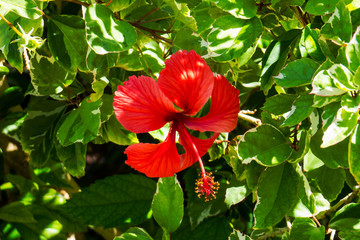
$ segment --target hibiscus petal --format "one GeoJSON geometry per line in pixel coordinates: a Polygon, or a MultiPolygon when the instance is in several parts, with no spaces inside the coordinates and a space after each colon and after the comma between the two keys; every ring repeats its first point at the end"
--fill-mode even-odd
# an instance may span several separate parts
{"type": "Polygon", "coordinates": [[[185,154],[180,155],[180,170],[182,170],[188,167],[189,167],[197,161],[198,161],[198,158],[193,146],[192,145],[193,142],[197,150],[199,156],[201,157],[207,153],[207,151],[212,145],[219,135],[221,133],[215,133],[208,139],[200,139],[190,134],[185,128],[186,127],[181,127],[178,129],[179,133],[179,141],[180,143],[184,148],[186,152],[185,154]],[[191,139],[189,142],[189,138],[191,139]]]}
{"type": "Polygon", "coordinates": [[[157,83],[154,79],[148,77],[142,76],[139,77],[131,76],[128,81],[124,82],[124,86],[119,86],[115,93],[113,105],[116,117],[121,124],[127,129],[135,133],[143,133],[159,129],[170,120],[172,115],[177,112],[173,104],[161,91],[157,83]]]}
{"type": "Polygon", "coordinates": [[[192,115],[196,114],[208,100],[211,94],[213,88],[214,82],[213,74],[210,68],[203,59],[192,50],[188,52],[184,50],[171,55],[170,59],[165,61],[165,68],[160,73],[158,80],[159,86],[168,98],[179,107],[184,110],[184,114],[192,115]]]}
{"type": "Polygon", "coordinates": [[[215,78],[215,82],[213,90],[211,97],[211,105],[209,113],[206,116],[198,118],[193,118],[184,116],[184,122],[187,127],[194,130],[202,131],[225,132],[229,132],[233,130],[237,125],[238,115],[240,108],[240,101],[238,97],[239,91],[230,84],[224,76],[218,75],[215,78]]]}
{"type": "Polygon", "coordinates": [[[141,172],[150,177],[166,177],[173,176],[175,173],[180,171],[180,157],[178,153],[176,148],[175,137],[175,131],[171,131],[169,135],[165,141],[161,143],[157,144],[145,144],[141,143],[128,146],[125,151],[129,159],[125,163],[127,164],[136,170],[141,172]]]}

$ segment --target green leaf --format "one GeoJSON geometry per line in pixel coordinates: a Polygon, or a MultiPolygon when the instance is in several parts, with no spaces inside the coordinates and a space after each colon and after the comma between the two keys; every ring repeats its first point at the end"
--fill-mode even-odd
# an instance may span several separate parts
{"type": "Polygon", "coordinates": [[[275,225],[288,213],[295,201],[297,196],[297,188],[299,181],[297,174],[292,165],[288,163],[286,163],[273,167],[269,167],[261,174],[258,185],[257,194],[258,200],[256,204],[254,212],[255,218],[255,229],[267,228],[275,225]]]}
{"type": "Polygon", "coordinates": [[[87,145],[80,143],[75,143],[73,144],[65,147],[60,144],[56,144],[55,146],[57,154],[57,155],[62,162],[63,162],[66,169],[71,175],[79,178],[85,175],[86,155],[87,145]]]}
{"type": "Polygon", "coordinates": [[[31,163],[35,166],[42,166],[50,158],[50,154],[54,144],[53,141],[53,132],[55,127],[55,123],[63,113],[65,109],[66,105],[62,102],[49,100],[42,98],[33,98],[30,102],[28,108],[28,112],[25,119],[21,129],[21,143],[24,150],[30,151],[31,163]]]}
{"type": "Polygon", "coordinates": [[[357,124],[359,116],[358,112],[355,113],[346,111],[347,110],[343,107],[338,110],[336,117],[332,123],[329,126],[324,133],[323,138],[322,137],[323,142],[321,145],[322,149],[338,143],[342,141],[350,135],[357,124]]]}
{"type": "Polygon", "coordinates": [[[336,199],[338,195],[341,191],[344,186],[345,178],[346,177],[344,169],[339,168],[337,169],[333,169],[326,167],[328,166],[323,166],[321,167],[316,169],[308,172],[307,174],[307,178],[312,180],[312,184],[316,184],[316,185],[320,190],[324,197],[331,202],[332,201],[336,199]]]}
{"type": "Polygon", "coordinates": [[[252,129],[245,133],[243,139],[239,142],[238,149],[239,155],[243,162],[248,162],[254,159],[260,163],[266,166],[272,166],[277,165],[287,160],[291,153],[292,149],[289,144],[288,140],[279,130],[274,127],[270,125],[262,125],[258,127],[253,129],[252,129]]]}
{"type": "Polygon", "coordinates": [[[138,63],[141,56],[139,52],[132,49],[128,49],[130,50],[122,52],[121,51],[120,56],[116,64],[116,66],[124,69],[128,71],[140,71],[144,69],[144,67],[138,63]]]}
{"type": "Polygon", "coordinates": [[[138,175],[116,175],[97,181],[88,187],[83,188],[82,192],[74,194],[70,200],[65,204],[63,210],[76,219],[82,219],[85,223],[106,228],[115,227],[127,224],[138,224],[146,220],[150,210],[152,198],[155,191],[155,184],[151,179],[138,175]]]}
{"type": "Polygon", "coordinates": [[[297,199],[291,210],[288,212],[289,216],[298,217],[311,217],[315,212],[315,198],[314,194],[313,194],[310,186],[308,180],[302,171],[302,169],[298,166],[296,169],[297,173],[299,177],[299,183],[298,188],[297,199]]]}
{"type": "Polygon", "coordinates": [[[309,14],[316,15],[323,15],[331,13],[335,10],[335,7],[339,0],[309,0],[306,5],[305,8],[305,12],[306,10],[309,14]]]}
{"type": "Polygon", "coordinates": [[[255,161],[253,161],[248,164],[246,164],[245,168],[245,172],[247,184],[248,187],[253,191],[257,189],[257,186],[259,178],[262,172],[264,171],[265,167],[259,164],[255,161]]]}
{"type": "Polygon", "coordinates": [[[98,100],[103,96],[105,87],[108,85],[109,81],[106,77],[100,77],[100,79],[96,79],[96,77],[92,83],[92,88],[94,92],[90,94],[90,101],[93,102],[97,101],[98,100]]]}
{"type": "Polygon", "coordinates": [[[85,61],[86,54],[88,49],[88,47],[85,36],[85,22],[81,17],[77,16],[70,16],[63,15],[59,16],[54,16],[48,20],[47,37],[48,42],[50,50],[53,56],[58,63],[64,68],[70,71],[75,72],[79,66],[82,61],[85,61]]]}
{"type": "Polygon", "coordinates": [[[131,132],[123,127],[118,121],[115,116],[116,115],[112,115],[108,121],[103,124],[102,125],[100,131],[101,139],[106,142],[110,141],[119,145],[129,145],[134,144],[139,142],[139,141],[136,134],[131,132]]]}
{"type": "Polygon", "coordinates": [[[305,92],[305,93],[301,94],[297,97],[293,103],[293,105],[289,113],[286,113],[286,118],[282,125],[280,126],[293,126],[301,122],[311,114],[311,112],[316,108],[312,107],[314,95],[305,92]]]}
{"type": "MultiPolygon", "coordinates": [[[[207,37],[208,46],[209,50],[209,54],[215,61],[222,62],[229,61],[236,58],[240,58],[247,53],[248,49],[252,47],[261,33],[263,28],[260,20],[256,17],[246,20],[242,19],[238,19],[230,15],[218,18],[213,25],[213,29],[207,37]]],[[[252,54],[248,56],[250,60],[252,54]]]]}
{"type": "Polygon", "coordinates": [[[182,224],[180,227],[176,232],[179,232],[180,229],[189,222],[189,228],[193,229],[210,217],[219,215],[219,213],[223,213],[227,210],[227,206],[224,201],[225,199],[225,193],[227,184],[220,182],[219,191],[217,194],[217,198],[209,201],[204,201],[204,199],[200,199],[197,195],[195,191],[195,184],[196,180],[199,176],[198,172],[194,168],[190,168],[190,169],[186,171],[184,178],[185,182],[185,188],[189,202],[186,213],[189,215],[188,217],[184,216],[182,224]]]}
{"type": "Polygon", "coordinates": [[[359,68],[360,64],[360,48],[359,44],[360,40],[360,27],[358,26],[355,33],[354,34],[349,43],[346,47],[345,51],[347,60],[348,60],[350,69],[353,71],[355,71],[359,68]]]}
{"type": "Polygon", "coordinates": [[[280,115],[290,111],[293,103],[297,97],[297,95],[293,94],[280,94],[267,98],[265,103],[262,109],[276,115],[280,115]]]}
{"type": "Polygon", "coordinates": [[[86,62],[81,64],[81,70],[84,71],[91,71],[93,72],[95,76],[99,76],[100,77],[106,74],[109,70],[109,68],[116,66],[119,60],[120,54],[118,53],[110,53],[103,55],[98,54],[89,47],[86,58],[86,62]]]}
{"type": "Polygon", "coordinates": [[[115,237],[113,240],[153,240],[153,239],[144,229],[136,227],[131,227],[133,228],[130,228],[124,233],[120,236],[115,237]]]}
{"type": "Polygon", "coordinates": [[[320,108],[324,107],[334,102],[339,102],[341,100],[342,96],[331,96],[325,97],[317,95],[315,95],[314,98],[314,102],[313,107],[320,108]]]}
{"type": "Polygon", "coordinates": [[[323,131],[326,131],[327,129],[333,122],[336,118],[337,113],[341,107],[341,105],[337,102],[336,102],[328,105],[323,108],[323,111],[321,116],[322,120],[322,127],[323,131]]]}
{"type": "Polygon", "coordinates": [[[334,216],[331,218],[330,222],[329,227],[335,229],[339,231],[354,231],[359,232],[359,227],[360,221],[358,215],[359,217],[360,211],[360,204],[358,203],[349,203],[336,212],[334,216]]]}
{"type": "Polygon", "coordinates": [[[227,12],[238,18],[251,18],[255,16],[256,16],[257,8],[255,1],[251,0],[237,0],[233,1],[229,0],[212,0],[218,7],[227,12]]]}
{"type": "Polygon", "coordinates": [[[22,17],[31,19],[35,19],[41,17],[42,15],[42,11],[38,8],[37,3],[37,1],[27,0],[0,0],[0,6],[17,14],[22,17]]]}
{"type": "Polygon", "coordinates": [[[310,148],[310,145],[311,135],[308,131],[304,130],[302,130],[298,132],[297,137],[299,141],[296,146],[296,149],[293,149],[292,153],[289,158],[288,161],[291,163],[295,163],[303,160],[304,156],[306,155],[310,148]]]}
{"type": "Polygon", "coordinates": [[[85,13],[86,31],[86,38],[91,48],[98,54],[116,53],[130,49],[134,45],[136,41],[137,35],[133,27],[128,23],[124,21],[118,21],[114,19],[113,13],[110,9],[103,5],[97,4],[91,4],[87,9],[85,13]]]}
{"type": "Polygon", "coordinates": [[[339,167],[348,168],[348,148],[349,140],[347,139],[338,143],[338,144],[333,145],[326,148],[321,148],[322,141],[323,131],[319,129],[315,135],[311,138],[310,145],[312,153],[322,161],[330,168],[337,168],[339,167]]]}
{"type": "Polygon", "coordinates": [[[134,3],[137,1],[135,0],[124,1],[120,0],[113,0],[109,6],[110,9],[114,12],[118,12],[122,10],[124,10],[128,8],[134,3]]]}
{"type": "Polygon", "coordinates": [[[48,58],[37,54],[30,60],[30,70],[31,82],[36,92],[41,95],[46,95],[57,94],[61,92],[68,86],[72,83],[76,75],[67,71],[60,66],[53,58],[48,58]]]}
{"type": "Polygon", "coordinates": [[[251,240],[251,238],[249,236],[245,235],[238,230],[234,230],[234,232],[232,232],[229,236],[228,240],[251,240]]]}
{"type": "Polygon", "coordinates": [[[88,97],[82,101],[79,108],[73,110],[63,117],[63,120],[59,128],[57,133],[57,137],[62,146],[68,146],[74,143],[79,142],[85,144],[91,141],[96,137],[100,127],[100,107],[102,103],[100,99],[95,102],[88,102],[88,97]]]}
{"type": "Polygon", "coordinates": [[[328,71],[329,75],[333,78],[335,85],[340,89],[341,89],[345,91],[353,90],[357,90],[358,87],[356,85],[353,81],[353,75],[344,65],[340,64],[334,64],[328,71]]]}
{"type": "Polygon", "coordinates": [[[349,42],[351,38],[352,34],[352,27],[351,22],[350,13],[344,2],[341,0],[336,4],[334,12],[327,22],[324,25],[321,30],[321,34],[324,35],[325,38],[330,39],[340,44],[344,42],[349,42]]]}
{"type": "Polygon", "coordinates": [[[233,205],[234,205],[242,201],[250,194],[250,190],[247,185],[246,182],[247,181],[241,181],[241,182],[234,177],[234,178],[231,179],[229,184],[226,189],[225,202],[229,208],[233,205]]]}
{"type": "Polygon", "coordinates": [[[322,226],[318,228],[314,222],[309,218],[296,218],[293,222],[290,231],[290,240],[321,240],[325,239],[325,228],[326,227],[322,226]]]}
{"type": "Polygon", "coordinates": [[[142,56],[140,59],[141,64],[142,64],[144,69],[149,75],[153,75],[158,76],[160,72],[165,66],[164,60],[163,57],[163,52],[158,43],[154,41],[150,41],[142,47],[141,52],[142,52],[142,56]]]}
{"type": "Polygon", "coordinates": [[[311,84],[312,78],[316,70],[319,66],[320,65],[316,62],[310,59],[306,58],[302,58],[295,61],[291,62],[283,68],[280,72],[278,76],[274,77],[276,84],[282,87],[286,88],[303,86],[306,85],[311,84]]]}
{"type": "Polygon", "coordinates": [[[194,229],[190,231],[190,226],[188,225],[182,224],[180,228],[172,235],[173,240],[186,240],[190,239],[193,240],[216,239],[227,239],[231,232],[232,232],[232,228],[229,222],[223,217],[219,216],[220,217],[214,217],[206,220],[194,229]]]}
{"type": "Polygon", "coordinates": [[[354,177],[357,182],[360,183],[360,125],[358,122],[357,124],[352,134],[351,134],[349,146],[349,168],[351,173],[354,177]]]}
{"type": "Polygon", "coordinates": [[[320,70],[315,76],[312,83],[312,89],[311,93],[321,96],[337,96],[346,93],[346,90],[338,88],[334,80],[331,76],[327,70],[320,70]]]}
{"type": "Polygon", "coordinates": [[[23,177],[24,176],[12,174],[7,174],[6,177],[10,182],[18,188],[21,194],[23,194],[29,192],[33,190],[38,190],[39,188],[39,186],[33,181],[23,177]]]}
{"type": "Polygon", "coordinates": [[[33,214],[29,211],[29,207],[24,205],[23,203],[19,202],[16,201],[8,204],[0,208],[0,219],[11,222],[28,223],[33,223],[37,221],[34,219],[33,214]]]}
{"type": "Polygon", "coordinates": [[[286,60],[291,49],[293,48],[300,38],[303,30],[297,29],[293,29],[286,32],[281,35],[270,43],[270,44],[266,49],[266,51],[262,61],[261,84],[261,89],[265,91],[269,90],[273,84],[272,77],[277,75],[285,63],[286,60]]]}
{"type": "Polygon", "coordinates": [[[113,97],[115,96],[108,94],[103,94],[101,98],[103,102],[102,106],[100,107],[101,115],[101,123],[107,122],[111,117],[114,113],[113,104],[113,97]]]}
{"type": "Polygon", "coordinates": [[[185,26],[186,26],[196,31],[197,29],[197,25],[195,20],[194,17],[190,16],[189,14],[190,10],[187,5],[186,3],[178,3],[174,0],[164,0],[165,3],[173,10],[175,19],[176,19],[185,24],[185,26]]]}
{"type": "Polygon", "coordinates": [[[304,31],[299,44],[300,50],[301,51],[303,56],[306,56],[307,54],[316,61],[320,62],[324,62],[326,59],[322,51],[319,43],[320,31],[319,29],[312,29],[308,26],[304,27],[304,31]],[[306,54],[303,53],[304,50],[306,54]]]}
{"type": "Polygon", "coordinates": [[[183,192],[179,183],[175,176],[173,177],[159,178],[157,185],[157,189],[153,199],[152,206],[153,216],[158,224],[169,233],[174,232],[180,225],[182,220],[184,208],[183,204],[184,202],[183,192]]]}

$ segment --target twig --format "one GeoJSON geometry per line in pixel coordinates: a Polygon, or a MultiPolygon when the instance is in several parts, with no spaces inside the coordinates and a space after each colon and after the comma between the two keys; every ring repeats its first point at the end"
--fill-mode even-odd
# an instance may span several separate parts
{"type": "Polygon", "coordinates": [[[301,8],[298,6],[294,7],[296,6],[290,6],[290,7],[294,13],[295,18],[299,21],[302,26],[304,27],[308,24],[308,20],[307,20],[305,15],[301,8]]]}
{"type": "Polygon", "coordinates": [[[346,196],[342,199],[339,202],[329,209],[327,211],[321,212],[315,217],[318,219],[322,219],[326,216],[333,212],[334,212],[343,205],[344,205],[351,202],[359,193],[360,191],[360,187],[358,186],[356,186],[354,191],[346,196]]]}
{"type": "Polygon", "coordinates": [[[152,78],[154,78],[153,72],[152,71],[148,65],[146,60],[141,49],[140,48],[137,43],[135,43],[136,47],[137,47],[140,54],[146,66],[148,71],[152,78]]]}
{"type": "Polygon", "coordinates": [[[160,10],[160,7],[156,7],[158,8],[155,8],[151,10],[144,15],[135,22],[138,24],[142,24],[141,21],[146,18],[146,17],[150,15],[154,12],[160,10]]]}
{"type": "Polygon", "coordinates": [[[316,217],[317,216],[312,215],[313,220],[315,221],[318,227],[321,227],[321,224],[316,217]]]}
{"type": "Polygon", "coordinates": [[[18,36],[22,37],[24,35],[17,29],[16,29],[14,25],[10,22],[1,14],[0,15],[0,16],[10,27],[18,36]]]}

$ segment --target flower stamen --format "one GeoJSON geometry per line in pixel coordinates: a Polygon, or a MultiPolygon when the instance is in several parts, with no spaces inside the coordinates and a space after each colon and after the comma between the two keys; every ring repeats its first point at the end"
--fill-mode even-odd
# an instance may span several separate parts
{"type": "Polygon", "coordinates": [[[203,173],[201,173],[201,178],[197,180],[196,181],[195,186],[196,184],[195,191],[198,195],[199,199],[200,198],[203,196],[205,197],[205,201],[208,201],[212,199],[216,199],[216,194],[219,188],[219,183],[215,181],[214,182],[214,177],[213,177],[211,172],[205,172],[205,174],[203,173]]]}

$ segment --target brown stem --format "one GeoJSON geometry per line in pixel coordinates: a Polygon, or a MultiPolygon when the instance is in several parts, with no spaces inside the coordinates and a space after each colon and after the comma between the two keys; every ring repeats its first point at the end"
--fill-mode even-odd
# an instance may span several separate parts
{"type": "Polygon", "coordinates": [[[146,18],[146,17],[150,15],[154,12],[160,10],[160,7],[156,7],[158,8],[155,8],[151,10],[144,15],[135,22],[139,24],[145,23],[143,22],[141,23],[142,20],[146,18]]]}
{"type": "Polygon", "coordinates": [[[290,6],[290,7],[294,13],[295,18],[299,21],[302,26],[305,27],[308,23],[308,21],[304,13],[300,7],[298,6],[294,7],[296,6],[290,6]]]}

